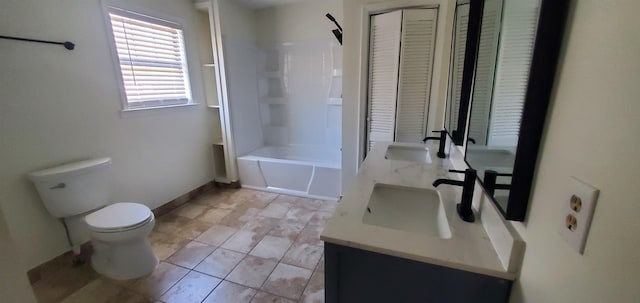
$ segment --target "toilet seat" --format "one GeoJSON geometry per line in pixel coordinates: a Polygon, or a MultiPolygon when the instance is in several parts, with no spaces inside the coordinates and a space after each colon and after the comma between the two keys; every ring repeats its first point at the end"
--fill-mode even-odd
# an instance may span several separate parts
{"type": "Polygon", "coordinates": [[[119,232],[135,229],[149,222],[153,217],[151,210],[145,205],[137,203],[126,203],[116,203],[109,205],[86,216],[85,221],[91,230],[95,232],[102,232],[106,233],[119,232]]]}

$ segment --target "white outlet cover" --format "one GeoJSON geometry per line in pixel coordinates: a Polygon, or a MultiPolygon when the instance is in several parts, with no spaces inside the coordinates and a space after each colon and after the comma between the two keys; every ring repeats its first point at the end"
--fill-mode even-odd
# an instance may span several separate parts
{"type": "Polygon", "coordinates": [[[570,184],[561,204],[562,215],[560,219],[559,230],[560,235],[581,254],[583,254],[587,238],[594,212],[597,199],[600,191],[594,187],[579,180],[571,176],[570,184]],[[578,212],[571,208],[570,202],[573,195],[577,196],[581,201],[581,207],[578,212]],[[574,230],[568,229],[566,222],[566,217],[572,215],[578,220],[574,230]]]}

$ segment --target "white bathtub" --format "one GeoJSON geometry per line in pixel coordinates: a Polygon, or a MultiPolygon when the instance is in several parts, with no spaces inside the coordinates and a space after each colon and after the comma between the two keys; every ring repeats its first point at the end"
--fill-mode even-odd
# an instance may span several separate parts
{"type": "Polygon", "coordinates": [[[341,172],[340,152],[309,145],[301,145],[297,146],[265,146],[237,159],[241,187],[318,199],[337,200],[340,194],[341,172]]]}

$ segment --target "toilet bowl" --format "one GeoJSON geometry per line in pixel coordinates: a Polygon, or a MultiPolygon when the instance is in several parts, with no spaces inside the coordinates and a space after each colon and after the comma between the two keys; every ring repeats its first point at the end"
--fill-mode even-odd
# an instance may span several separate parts
{"type": "Polygon", "coordinates": [[[154,254],[147,237],[155,225],[155,219],[153,214],[147,206],[135,203],[116,203],[107,206],[86,216],[85,221],[89,229],[94,252],[91,258],[91,264],[95,271],[113,279],[129,279],[136,278],[152,273],[158,263],[158,259],[154,254]]]}
{"type": "MultiPolygon", "coordinates": [[[[66,164],[30,173],[29,178],[34,184],[47,210],[55,217],[63,219],[83,215],[86,226],[89,229],[94,250],[91,260],[92,267],[99,273],[114,279],[129,279],[136,278],[152,273],[158,263],[158,258],[154,255],[147,237],[155,225],[154,215],[148,207],[142,204],[134,203],[117,203],[111,204],[110,195],[110,176],[108,172],[111,162],[111,158],[96,158],[66,164]]],[[[74,245],[74,252],[78,245],[74,245]]]]}

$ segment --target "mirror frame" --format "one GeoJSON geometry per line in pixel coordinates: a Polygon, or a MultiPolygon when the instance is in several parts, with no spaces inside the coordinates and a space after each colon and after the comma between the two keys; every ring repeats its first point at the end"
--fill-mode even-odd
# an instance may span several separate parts
{"type": "MultiPolygon", "coordinates": [[[[491,196],[493,202],[507,220],[524,221],[527,213],[534,176],[539,154],[540,145],[545,124],[549,102],[553,88],[559,59],[570,2],[570,0],[541,0],[540,11],[526,93],[520,127],[520,132],[517,145],[508,201],[505,209],[491,196]]],[[[478,175],[478,180],[487,194],[487,192],[483,182],[478,175]]],[[[468,134],[468,126],[464,134],[468,134]]],[[[469,99],[466,106],[470,106],[469,99]]]]}

